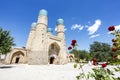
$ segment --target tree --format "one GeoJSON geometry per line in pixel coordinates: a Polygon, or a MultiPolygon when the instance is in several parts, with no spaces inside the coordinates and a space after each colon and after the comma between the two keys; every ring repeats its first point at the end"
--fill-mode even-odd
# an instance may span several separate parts
{"type": "Polygon", "coordinates": [[[88,61],[89,59],[90,61],[90,56],[88,52],[85,50],[80,50],[78,51],[79,59],[84,59],[88,61]]]}
{"type": "Polygon", "coordinates": [[[109,44],[95,41],[96,42],[92,42],[94,43],[90,45],[90,54],[93,58],[97,58],[98,61],[106,61],[110,60],[111,57],[112,59],[111,53],[110,55],[111,51],[111,46],[109,44]],[[104,59],[103,57],[104,55],[104,59]]]}
{"type": "Polygon", "coordinates": [[[12,46],[16,45],[14,43],[14,38],[10,35],[10,31],[4,30],[1,28],[0,29],[0,61],[1,59],[1,55],[3,54],[7,55],[6,54],[11,51],[12,46]]]}

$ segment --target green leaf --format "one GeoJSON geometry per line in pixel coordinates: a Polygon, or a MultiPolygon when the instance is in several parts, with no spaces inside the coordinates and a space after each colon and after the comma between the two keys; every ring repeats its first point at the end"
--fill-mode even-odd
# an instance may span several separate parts
{"type": "Polygon", "coordinates": [[[77,64],[74,64],[74,68],[77,68],[77,64]]]}

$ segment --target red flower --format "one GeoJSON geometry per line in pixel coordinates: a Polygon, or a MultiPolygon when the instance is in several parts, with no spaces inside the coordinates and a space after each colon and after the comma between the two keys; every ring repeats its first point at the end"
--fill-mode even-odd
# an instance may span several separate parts
{"type": "Polygon", "coordinates": [[[103,68],[107,66],[106,62],[105,64],[104,62],[102,65],[103,68]]]}
{"type": "Polygon", "coordinates": [[[112,42],[116,42],[116,40],[114,39],[112,39],[112,42]]]}
{"type": "Polygon", "coordinates": [[[113,57],[116,61],[118,59],[118,55],[114,55],[113,57]]]}
{"type": "Polygon", "coordinates": [[[115,27],[113,26],[111,26],[107,29],[110,31],[116,30],[115,29],[115,27]]]}
{"type": "Polygon", "coordinates": [[[93,65],[97,65],[97,59],[95,57],[93,60],[93,65]]]}
{"type": "Polygon", "coordinates": [[[73,48],[70,46],[69,45],[68,50],[71,50],[73,48]]]}
{"type": "Polygon", "coordinates": [[[118,46],[118,43],[114,42],[116,43],[113,43],[114,46],[118,46]]]}
{"type": "Polygon", "coordinates": [[[77,43],[77,41],[76,40],[72,40],[72,43],[77,43]]]}
{"type": "Polygon", "coordinates": [[[97,62],[97,59],[95,58],[94,57],[93,62],[97,62]]]}
{"type": "Polygon", "coordinates": [[[118,50],[116,48],[112,48],[112,51],[115,52],[118,50]]]}
{"type": "Polygon", "coordinates": [[[75,43],[71,43],[71,44],[74,48],[75,44],[75,43]]]}

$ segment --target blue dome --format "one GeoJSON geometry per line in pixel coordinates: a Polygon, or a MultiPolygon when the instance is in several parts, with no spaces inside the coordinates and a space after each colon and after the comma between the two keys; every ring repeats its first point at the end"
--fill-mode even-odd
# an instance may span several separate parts
{"type": "Polygon", "coordinates": [[[57,25],[62,24],[64,24],[64,20],[62,19],[58,19],[57,21],[57,25]]]}
{"type": "Polygon", "coordinates": [[[48,28],[47,31],[48,32],[52,32],[52,28],[48,28]]]}
{"type": "Polygon", "coordinates": [[[34,22],[31,24],[31,28],[34,29],[35,29],[37,24],[38,23],[34,22]]]}
{"type": "Polygon", "coordinates": [[[43,9],[41,11],[40,9],[39,15],[43,15],[47,16],[48,13],[47,10],[43,9]]]}

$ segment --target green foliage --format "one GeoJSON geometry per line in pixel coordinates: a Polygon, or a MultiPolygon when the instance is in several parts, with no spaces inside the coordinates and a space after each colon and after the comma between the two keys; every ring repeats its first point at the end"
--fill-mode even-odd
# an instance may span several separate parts
{"type": "Polygon", "coordinates": [[[120,59],[116,60],[112,59],[110,62],[111,65],[120,65],[120,59]]]}
{"type": "Polygon", "coordinates": [[[0,54],[6,54],[11,51],[12,46],[14,46],[15,45],[13,39],[14,41],[14,38],[10,36],[10,31],[4,30],[1,28],[0,29],[0,54]]]}
{"type": "Polygon", "coordinates": [[[87,78],[84,72],[82,67],[84,66],[84,62],[83,64],[81,60],[80,59],[79,63],[74,64],[74,68],[79,68],[77,69],[81,70],[81,73],[78,73],[80,74],[75,77],[77,78],[75,79],[80,80],[84,78],[86,80],[87,80],[87,78]]]}
{"type": "Polygon", "coordinates": [[[90,53],[90,56],[93,58],[95,58],[99,61],[108,61],[112,59],[113,55],[112,51],[111,53],[111,48],[109,44],[105,43],[103,43],[95,41],[96,42],[92,42],[94,43],[90,45],[90,51],[89,49],[90,53]],[[103,57],[104,55],[104,59],[103,57]]]}
{"type": "Polygon", "coordinates": [[[120,72],[120,67],[119,66],[116,68],[114,68],[115,71],[120,72]]]}
{"type": "Polygon", "coordinates": [[[77,68],[77,64],[74,64],[74,68],[77,68]]]}
{"type": "Polygon", "coordinates": [[[113,72],[106,68],[107,69],[100,67],[96,68],[91,69],[95,72],[94,73],[90,73],[89,71],[88,78],[91,77],[92,77],[96,80],[114,80],[115,79],[114,76],[113,72]]]}
{"type": "Polygon", "coordinates": [[[80,80],[85,77],[84,74],[85,73],[80,73],[80,75],[76,76],[77,80],[80,80]]]}
{"type": "Polygon", "coordinates": [[[84,50],[77,50],[75,49],[70,52],[73,53],[74,53],[75,58],[76,62],[80,62],[78,61],[82,59],[83,60],[89,61],[91,57],[90,56],[89,52],[88,52],[84,50]]]}
{"type": "Polygon", "coordinates": [[[88,74],[85,74],[83,70],[83,66],[80,62],[78,67],[78,64],[74,64],[74,68],[78,68],[78,69],[83,72],[79,73],[80,74],[76,76],[77,80],[80,80],[84,78],[84,80],[90,80],[88,79],[93,78],[95,80],[120,80],[120,77],[115,77],[115,76],[114,72],[117,71],[115,72],[120,72],[120,67],[119,66],[115,68],[112,70],[111,70],[107,68],[103,68],[102,66],[100,67],[96,67],[92,69],[94,71],[92,72],[88,72],[88,74]]]}

